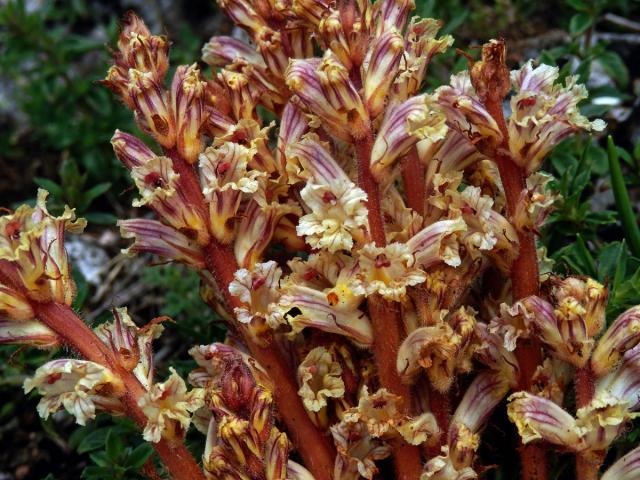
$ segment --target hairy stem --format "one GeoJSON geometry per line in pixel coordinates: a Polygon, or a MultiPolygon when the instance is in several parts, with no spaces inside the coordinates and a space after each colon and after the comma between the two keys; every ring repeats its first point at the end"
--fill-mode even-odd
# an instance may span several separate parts
{"type": "MultiPolygon", "coordinates": [[[[576,370],[574,378],[574,385],[576,397],[576,407],[579,408],[586,406],[591,400],[593,396],[595,388],[595,376],[588,363],[586,366],[576,370]]],[[[576,453],[576,480],[596,480],[598,477],[598,472],[603,460],[602,455],[592,452],[576,453]]]]}
{"type": "MultiPolygon", "coordinates": [[[[274,344],[264,347],[256,344],[247,328],[242,325],[236,325],[252,355],[268,372],[275,385],[275,398],[279,413],[287,427],[287,431],[306,466],[318,480],[329,480],[333,471],[335,454],[332,443],[313,423],[307,413],[297,392],[298,387],[291,367],[274,344]]],[[[207,269],[213,276],[224,297],[228,312],[233,315],[234,308],[241,306],[239,299],[230,295],[228,287],[239,267],[230,246],[222,245],[213,238],[204,248],[207,269]]],[[[202,192],[193,166],[189,164],[174,150],[167,150],[166,154],[171,158],[175,169],[180,175],[181,186],[192,203],[198,207],[204,215],[208,215],[202,192]]]]}
{"type": "MultiPolygon", "coordinates": [[[[410,388],[402,383],[395,367],[398,350],[403,336],[401,329],[402,324],[398,305],[388,301],[377,295],[368,298],[368,303],[374,335],[373,353],[378,369],[381,385],[403,399],[404,408],[408,414],[411,408],[411,397],[410,388]]],[[[369,226],[371,238],[377,246],[382,247],[386,245],[386,240],[380,202],[380,196],[377,184],[370,171],[370,163],[372,144],[372,138],[370,135],[355,143],[358,165],[359,186],[367,193],[367,202],[369,226]]],[[[406,480],[419,478],[422,470],[420,452],[418,448],[400,440],[393,443],[393,451],[396,474],[398,479],[406,480]]]]}
{"type": "MultiPolygon", "coordinates": [[[[498,167],[505,194],[507,205],[507,213],[510,219],[514,213],[521,193],[526,187],[524,170],[512,161],[510,156],[499,152],[508,150],[508,132],[502,107],[502,99],[490,94],[485,101],[485,106],[496,121],[503,135],[503,141],[494,158],[498,167]]],[[[535,240],[532,233],[518,230],[519,254],[511,266],[512,297],[514,302],[530,295],[537,295],[539,291],[539,275],[537,254],[535,246],[535,240]]],[[[519,390],[530,391],[532,378],[538,366],[542,363],[541,344],[537,338],[532,338],[528,340],[520,341],[515,352],[520,367],[519,390]]],[[[534,444],[520,446],[520,453],[524,480],[546,480],[548,476],[546,456],[541,446],[534,444]]]]}
{"type": "MultiPolygon", "coordinates": [[[[328,438],[321,433],[313,423],[306,411],[297,392],[298,388],[291,368],[274,345],[267,347],[260,346],[251,340],[251,336],[244,326],[239,325],[240,331],[248,346],[252,355],[269,374],[274,383],[276,404],[293,442],[304,461],[306,466],[318,480],[329,480],[332,476],[335,455],[333,447],[328,438]]],[[[207,267],[214,276],[219,287],[223,292],[228,309],[231,313],[235,307],[241,306],[240,300],[229,293],[228,287],[237,268],[236,260],[231,249],[212,242],[207,249],[205,257],[207,267]]]]}
{"type": "Polygon", "coordinates": [[[416,147],[412,147],[409,152],[401,167],[402,178],[408,206],[420,215],[424,214],[424,206],[426,194],[425,177],[425,167],[419,159],[416,147]]]}
{"type": "MultiPolygon", "coordinates": [[[[86,324],[68,306],[54,303],[42,303],[33,305],[37,318],[50,328],[62,338],[63,342],[89,360],[107,367],[122,380],[125,388],[120,400],[124,406],[124,411],[142,430],[148,420],[138,405],[138,401],[145,391],[141,384],[131,372],[122,367],[112,353],[86,324]]],[[[172,478],[176,480],[204,480],[205,476],[192,455],[182,443],[170,443],[162,439],[158,442],[152,444],[172,478]]]]}

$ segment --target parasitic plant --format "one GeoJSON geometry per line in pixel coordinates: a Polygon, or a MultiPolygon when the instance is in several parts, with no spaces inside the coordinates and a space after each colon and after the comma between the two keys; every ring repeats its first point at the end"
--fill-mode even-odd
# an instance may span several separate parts
{"type": "MultiPolygon", "coordinates": [[[[522,479],[549,479],[546,458],[551,449],[575,452],[578,479],[596,478],[608,447],[640,409],[640,311],[632,307],[605,329],[606,287],[588,278],[539,274],[544,257],[534,239],[557,197],[540,167],[553,148],[572,133],[603,130],[602,120],[589,121],[577,108],[588,92],[571,76],[561,84],[557,68],[529,63],[509,72],[504,41],[492,39],[482,47],[480,59],[429,94],[422,88],[431,58],[452,46],[453,38],[438,35],[439,21],[412,17],[412,0],[288,1],[218,0],[221,7],[249,39],[215,36],[203,47],[204,72],[198,64],[177,66],[169,80],[168,39],[152,34],[136,14],[125,16],[112,66],[104,82],[132,112],[140,129],[155,142],[154,148],[129,133],[116,131],[111,144],[140,192],[132,206],[150,208],[155,217],[120,220],[121,237],[132,240],[125,254],[155,254],[164,260],[184,264],[200,273],[203,299],[228,323],[226,342],[193,346],[190,353],[198,366],[185,381],[174,369],[163,383],[154,377],[152,341],[164,331],[160,318],[138,328],[122,308],[114,309],[114,320],[91,330],[71,308],[74,288],[64,248],[64,232],[79,233],[85,224],[69,209],[59,218],[48,214],[43,190],[35,207],[24,206],[0,218],[0,341],[49,348],[65,344],[83,358],[54,360],[40,367],[24,386],[43,395],[37,410],[44,417],[64,407],[82,425],[100,411],[131,417],[155,448],[167,474],[176,479],[372,479],[385,467],[385,478],[459,480],[476,478],[485,470],[477,455],[485,425],[503,400],[521,439],[522,479]],[[191,423],[207,438],[200,463],[182,443],[191,423]],[[574,410],[564,395],[572,382],[577,390],[574,410]]],[[[638,478],[638,448],[619,460],[602,478],[638,478]]]]}

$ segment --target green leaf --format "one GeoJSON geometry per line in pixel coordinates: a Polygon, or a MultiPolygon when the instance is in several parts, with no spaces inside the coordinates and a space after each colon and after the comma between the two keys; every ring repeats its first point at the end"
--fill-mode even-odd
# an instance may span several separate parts
{"type": "Polygon", "coordinates": [[[640,257],[640,230],[634,213],[631,204],[624,180],[618,156],[618,152],[611,136],[608,136],[608,151],[610,171],[611,175],[612,187],[623,230],[632,252],[635,256],[640,257]]]}
{"type": "Polygon", "coordinates": [[[626,88],[629,82],[629,72],[622,58],[616,53],[612,51],[606,51],[597,57],[604,69],[616,82],[621,88],[626,88]]]}
{"type": "Polygon", "coordinates": [[[115,225],[118,219],[118,217],[110,213],[102,212],[90,212],[83,214],[84,218],[90,223],[102,225],[115,225]]]}
{"type": "Polygon", "coordinates": [[[77,451],[81,454],[96,450],[104,446],[109,430],[108,428],[101,428],[93,432],[92,432],[84,438],[82,440],[78,446],[77,451]]]}
{"type": "Polygon", "coordinates": [[[85,302],[89,292],[89,286],[83,274],[74,266],[72,269],[72,275],[74,282],[76,286],[76,295],[73,304],[73,308],[76,310],[80,310],[83,306],[85,302]]]}
{"type": "Polygon", "coordinates": [[[585,11],[589,10],[590,6],[590,4],[583,0],[567,0],[567,2],[570,6],[576,10],[581,11],[585,11]]]}
{"type": "Polygon", "coordinates": [[[597,275],[597,271],[594,259],[589,251],[583,238],[581,234],[576,234],[576,253],[578,254],[582,264],[586,269],[586,273],[590,276],[594,277],[597,275]]]}
{"type": "Polygon", "coordinates": [[[591,26],[593,21],[593,17],[589,13],[581,12],[576,14],[571,18],[569,26],[569,31],[572,35],[577,36],[583,33],[591,26]]]}
{"type": "Polygon", "coordinates": [[[51,180],[45,178],[39,177],[34,177],[34,181],[38,186],[47,190],[55,197],[58,199],[62,199],[63,195],[63,190],[61,186],[55,182],[51,180]]]}
{"type": "Polygon", "coordinates": [[[104,182],[96,185],[87,191],[82,194],[81,199],[77,207],[80,211],[82,211],[89,207],[93,200],[109,190],[111,187],[111,182],[104,182]]]}
{"type": "Polygon", "coordinates": [[[128,457],[126,461],[126,466],[136,470],[140,469],[151,456],[153,453],[153,448],[147,443],[142,443],[135,448],[128,457]]]}
{"type": "Polygon", "coordinates": [[[117,464],[124,450],[124,444],[121,437],[118,433],[113,430],[110,430],[106,438],[106,454],[109,460],[113,463],[117,464]]]}

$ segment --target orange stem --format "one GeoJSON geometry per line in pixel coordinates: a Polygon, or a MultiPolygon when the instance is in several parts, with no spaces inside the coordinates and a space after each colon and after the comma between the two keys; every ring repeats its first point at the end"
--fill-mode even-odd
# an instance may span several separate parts
{"type": "MultiPolygon", "coordinates": [[[[381,385],[404,400],[403,404],[407,414],[411,408],[411,395],[410,388],[402,382],[395,367],[398,350],[403,336],[401,329],[400,311],[398,305],[387,301],[377,295],[368,298],[369,313],[371,318],[374,335],[374,341],[373,350],[381,385]]],[[[370,171],[370,163],[372,144],[372,137],[369,135],[355,143],[356,153],[358,164],[358,179],[360,187],[367,193],[367,202],[369,226],[371,238],[379,247],[385,246],[386,242],[378,186],[370,171]]],[[[408,444],[400,439],[393,443],[393,454],[397,479],[406,480],[414,480],[420,477],[422,470],[420,451],[417,447],[408,444]]]]}
{"type": "MultiPolygon", "coordinates": [[[[252,355],[268,373],[274,383],[276,404],[293,442],[304,461],[306,466],[318,480],[330,480],[333,472],[335,454],[333,446],[327,437],[323,435],[312,422],[297,393],[298,387],[291,369],[275,346],[263,347],[251,341],[251,336],[244,325],[237,325],[252,355]]],[[[223,293],[229,312],[242,305],[238,298],[230,294],[228,289],[229,283],[234,279],[233,274],[238,268],[236,260],[230,248],[222,246],[215,242],[211,242],[207,249],[205,257],[206,263],[223,293]]]]}
{"type": "Polygon", "coordinates": [[[425,175],[425,167],[418,157],[416,147],[412,147],[409,152],[401,167],[402,178],[408,206],[422,216],[424,212],[424,206],[426,194],[425,175]]]}
{"type": "MultiPolygon", "coordinates": [[[[588,363],[586,366],[576,370],[574,378],[574,385],[576,397],[576,407],[579,408],[586,406],[591,400],[593,396],[595,388],[595,375],[588,363]]],[[[595,452],[584,453],[576,453],[576,480],[596,480],[598,477],[598,472],[603,460],[602,456],[595,452]]]]}
{"type": "MultiPolygon", "coordinates": [[[[509,155],[499,152],[503,151],[508,152],[509,147],[508,132],[502,106],[502,99],[495,95],[489,95],[484,102],[486,109],[496,121],[503,135],[503,141],[495,155],[495,159],[504,189],[507,206],[507,213],[510,219],[515,211],[521,193],[526,187],[524,170],[512,161],[509,155]]],[[[539,269],[534,237],[532,233],[518,230],[519,254],[511,266],[512,297],[514,302],[530,295],[537,295],[539,291],[539,269]]],[[[519,390],[531,391],[533,374],[542,361],[541,343],[536,337],[518,343],[515,353],[520,367],[519,390]]],[[[530,444],[521,446],[519,450],[522,464],[523,480],[546,480],[548,476],[548,470],[545,452],[540,445],[530,444]]]]}
{"type": "MultiPolygon", "coordinates": [[[[329,439],[318,430],[307,413],[297,392],[298,388],[292,368],[287,363],[275,345],[263,347],[256,344],[247,328],[242,325],[236,325],[252,355],[268,372],[275,385],[275,397],[279,413],[296,448],[303,459],[306,466],[318,480],[330,480],[333,471],[335,454],[333,446],[329,439]]],[[[227,310],[232,314],[235,307],[240,307],[241,303],[238,298],[230,295],[228,287],[239,267],[230,246],[221,245],[214,238],[204,247],[207,269],[213,276],[225,299],[227,310]]],[[[207,216],[208,212],[204,200],[193,166],[187,162],[173,149],[169,149],[165,152],[172,160],[174,168],[180,175],[180,185],[187,197],[207,216]]]]}
{"type": "MultiPolygon", "coordinates": [[[[124,393],[120,398],[126,414],[142,429],[146,424],[147,418],[138,405],[139,398],[146,392],[136,377],[129,371],[122,367],[113,354],[88,326],[76,315],[70,307],[55,303],[41,303],[33,305],[37,318],[59,335],[64,343],[77,351],[84,357],[89,360],[107,367],[121,379],[125,387],[124,393]]],[[[178,480],[204,480],[205,476],[196,461],[183,443],[170,443],[163,439],[158,442],[152,444],[172,478],[178,480]]]]}

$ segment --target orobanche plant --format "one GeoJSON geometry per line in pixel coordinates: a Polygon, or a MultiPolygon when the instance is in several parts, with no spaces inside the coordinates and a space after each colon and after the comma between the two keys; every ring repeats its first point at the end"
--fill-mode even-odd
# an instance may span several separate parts
{"type": "MultiPolygon", "coordinates": [[[[151,34],[139,17],[127,14],[105,83],[131,109],[140,128],[158,144],[153,148],[129,133],[116,131],[111,143],[140,192],[133,206],[150,208],[156,217],[120,220],[121,235],[132,240],[126,254],[150,253],[188,266],[201,274],[203,298],[228,322],[226,342],[192,346],[190,352],[198,366],[185,381],[174,369],[164,382],[155,378],[152,343],[164,330],[159,320],[138,328],[123,308],[115,308],[112,321],[90,329],[73,310],[74,287],[64,247],[65,232],[79,233],[84,225],[69,208],[58,218],[46,211],[47,192],[40,190],[36,207],[24,206],[0,218],[0,341],[49,348],[66,345],[78,355],[43,364],[23,386],[42,395],[37,411],[44,417],[64,407],[82,425],[99,411],[131,417],[155,448],[166,475],[176,479],[331,479],[383,478],[460,480],[476,478],[488,468],[477,455],[483,429],[502,400],[520,436],[521,479],[548,479],[548,456],[553,449],[576,454],[577,479],[596,479],[608,448],[640,408],[640,306],[626,311],[605,330],[606,287],[587,277],[554,277],[534,238],[556,198],[539,168],[554,146],[577,131],[602,131],[605,123],[586,119],[576,106],[588,93],[572,76],[560,84],[558,69],[529,62],[511,73],[505,65],[505,42],[494,39],[482,46],[481,58],[431,94],[421,93],[430,60],[453,44],[451,36],[438,37],[439,21],[410,17],[412,0],[278,1],[220,0],[220,6],[249,36],[251,44],[229,37],[213,37],[203,48],[203,61],[213,68],[204,74],[197,65],[179,66],[168,81],[168,39],[151,34]],[[207,438],[201,464],[182,443],[191,423],[207,438]]],[[[606,480],[640,478],[640,448],[634,449],[603,474],[606,480]]]]}

